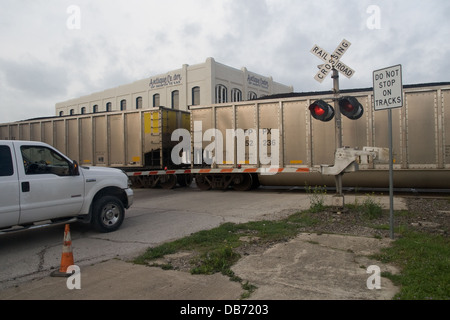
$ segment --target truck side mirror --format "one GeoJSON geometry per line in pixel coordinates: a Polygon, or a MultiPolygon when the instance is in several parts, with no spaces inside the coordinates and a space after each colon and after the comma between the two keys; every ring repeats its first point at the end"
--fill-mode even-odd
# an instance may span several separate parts
{"type": "Polygon", "coordinates": [[[70,175],[73,176],[78,176],[79,174],[79,166],[78,164],[74,159],[72,164],[70,164],[70,175]]]}

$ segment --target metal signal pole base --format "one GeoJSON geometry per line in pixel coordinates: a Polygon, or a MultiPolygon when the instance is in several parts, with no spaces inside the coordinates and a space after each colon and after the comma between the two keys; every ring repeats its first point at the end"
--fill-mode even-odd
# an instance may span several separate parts
{"type": "Polygon", "coordinates": [[[345,201],[345,199],[342,188],[342,173],[335,176],[336,190],[336,195],[334,195],[332,200],[333,210],[335,212],[340,213],[344,211],[345,201]]]}
{"type": "Polygon", "coordinates": [[[332,201],[332,211],[339,214],[345,212],[345,198],[343,194],[337,194],[333,196],[332,201]]]}

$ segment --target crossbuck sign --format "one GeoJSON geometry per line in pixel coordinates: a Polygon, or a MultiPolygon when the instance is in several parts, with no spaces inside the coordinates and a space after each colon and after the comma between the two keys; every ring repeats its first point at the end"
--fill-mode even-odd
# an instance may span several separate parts
{"type": "Polygon", "coordinates": [[[318,57],[326,63],[318,66],[320,71],[316,74],[315,78],[318,82],[322,83],[327,76],[331,70],[336,69],[348,78],[350,78],[354,75],[355,71],[340,61],[341,58],[350,46],[351,44],[350,42],[344,39],[336,49],[331,55],[326,51],[317,45],[316,45],[309,51],[318,57]]]}

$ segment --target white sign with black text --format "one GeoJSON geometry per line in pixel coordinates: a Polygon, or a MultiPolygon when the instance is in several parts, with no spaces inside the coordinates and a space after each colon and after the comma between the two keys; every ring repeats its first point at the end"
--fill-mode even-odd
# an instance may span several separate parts
{"type": "Polygon", "coordinates": [[[332,69],[336,69],[349,79],[354,75],[355,71],[342,62],[340,60],[351,44],[350,42],[344,39],[332,54],[329,54],[327,51],[316,45],[309,51],[326,63],[319,66],[319,70],[315,77],[315,80],[321,83],[325,79],[332,69]]]}
{"type": "Polygon", "coordinates": [[[374,107],[375,111],[383,110],[402,107],[403,105],[403,96],[402,73],[402,66],[400,65],[390,67],[374,71],[373,73],[374,97],[374,107]]]}

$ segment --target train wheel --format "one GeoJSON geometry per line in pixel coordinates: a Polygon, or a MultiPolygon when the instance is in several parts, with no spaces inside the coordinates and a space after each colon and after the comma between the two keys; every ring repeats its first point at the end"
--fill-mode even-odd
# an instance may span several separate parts
{"type": "Polygon", "coordinates": [[[249,174],[241,174],[237,176],[236,177],[237,182],[234,182],[233,187],[235,190],[240,191],[247,191],[252,189],[253,185],[253,180],[251,175],[249,174]]]}
{"type": "Polygon", "coordinates": [[[171,174],[172,175],[166,175],[161,177],[161,181],[160,184],[163,189],[172,189],[176,186],[177,182],[177,178],[176,176],[171,174]]]}
{"type": "Polygon", "coordinates": [[[195,180],[196,184],[198,188],[204,191],[210,190],[212,188],[211,184],[206,178],[206,176],[200,175],[196,175],[195,180]]]}

